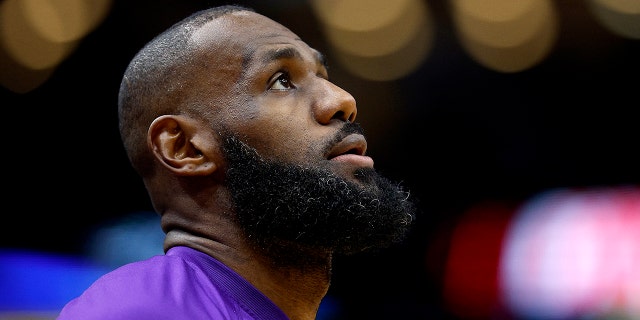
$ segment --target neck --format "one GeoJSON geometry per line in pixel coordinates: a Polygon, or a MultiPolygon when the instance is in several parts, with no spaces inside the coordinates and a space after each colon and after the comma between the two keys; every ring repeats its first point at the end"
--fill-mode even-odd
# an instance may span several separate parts
{"type": "MultiPolygon", "coordinates": [[[[235,271],[248,281],[264,294],[282,310],[291,320],[314,320],[321,302],[328,290],[331,278],[331,253],[324,250],[311,250],[307,248],[289,247],[283,250],[265,250],[247,242],[240,236],[232,236],[225,238],[210,239],[174,230],[167,233],[165,241],[165,250],[171,247],[179,245],[187,246],[203,252],[217,259],[235,271]]],[[[231,232],[226,234],[237,235],[241,232],[231,232]]]]}
{"type": "MultiPolygon", "coordinates": [[[[263,268],[263,272],[256,273],[254,266],[247,266],[247,275],[243,274],[247,279],[257,287],[266,295],[288,315],[290,319],[299,320],[309,319],[310,320],[316,319],[318,309],[322,300],[328,291],[331,277],[331,268],[330,257],[325,257],[325,263],[321,264],[313,263],[295,266],[289,265],[284,265],[273,263],[271,258],[256,257],[253,263],[260,261],[259,265],[263,268]]],[[[305,255],[304,251],[299,254],[305,255]]]]}

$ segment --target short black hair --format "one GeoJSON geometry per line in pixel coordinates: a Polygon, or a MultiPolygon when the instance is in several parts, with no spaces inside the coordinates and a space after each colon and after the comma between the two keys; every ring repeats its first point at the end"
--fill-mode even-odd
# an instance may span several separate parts
{"type": "Polygon", "coordinates": [[[147,43],[133,58],[125,71],[120,87],[118,99],[118,114],[120,135],[129,159],[134,168],[144,177],[148,174],[153,162],[152,156],[146,146],[146,136],[149,125],[157,117],[164,114],[173,114],[177,112],[174,108],[177,102],[181,100],[180,89],[183,74],[190,72],[187,67],[192,59],[192,48],[189,44],[189,40],[193,33],[206,23],[231,13],[241,11],[256,12],[251,8],[239,5],[224,5],[201,10],[194,13],[174,24],[147,43]]]}

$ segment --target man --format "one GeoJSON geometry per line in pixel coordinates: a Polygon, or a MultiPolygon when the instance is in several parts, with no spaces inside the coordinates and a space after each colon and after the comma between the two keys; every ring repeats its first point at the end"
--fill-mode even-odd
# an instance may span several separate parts
{"type": "Polygon", "coordinates": [[[283,26],[249,8],[223,6],[198,12],[178,23],[154,39],[135,56],[124,75],[119,98],[120,131],[129,159],[143,180],[166,235],[164,246],[166,254],[123,266],[100,278],[79,297],[67,303],[57,319],[314,319],[330,284],[332,259],[336,254],[345,255],[385,248],[404,239],[415,218],[415,205],[398,185],[380,176],[373,168],[373,160],[364,154],[368,145],[356,120],[357,109],[353,96],[329,81],[322,55],[283,26]]]}

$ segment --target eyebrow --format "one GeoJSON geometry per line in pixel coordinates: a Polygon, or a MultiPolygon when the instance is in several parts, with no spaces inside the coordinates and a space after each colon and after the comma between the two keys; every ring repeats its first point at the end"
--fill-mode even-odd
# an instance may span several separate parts
{"type": "Polygon", "coordinates": [[[270,50],[263,55],[262,60],[263,63],[268,63],[275,60],[288,59],[297,58],[301,58],[300,53],[295,49],[291,47],[284,48],[279,48],[270,50]]]}
{"type": "MultiPolygon", "coordinates": [[[[294,59],[292,58],[302,59],[302,56],[299,51],[292,47],[286,47],[284,48],[279,48],[270,50],[264,54],[262,58],[262,62],[266,64],[272,61],[284,59],[294,59]]],[[[314,49],[313,49],[315,57],[317,62],[322,65],[326,69],[328,69],[327,61],[325,56],[320,52],[314,49]]]]}

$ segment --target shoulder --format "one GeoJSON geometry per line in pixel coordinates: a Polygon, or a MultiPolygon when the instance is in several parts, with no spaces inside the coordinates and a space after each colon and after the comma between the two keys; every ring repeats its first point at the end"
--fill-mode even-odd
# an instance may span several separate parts
{"type": "Polygon", "coordinates": [[[131,263],[120,267],[104,275],[97,280],[79,296],[65,305],[57,320],[76,319],[94,319],[135,319],[139,320],[148,319],[229,319],[237,317],[228,315],[238,312],[238,308],[221,293],[216,285],[198,265],[181,256],[159,255],[145,260],[131,263]]]}

